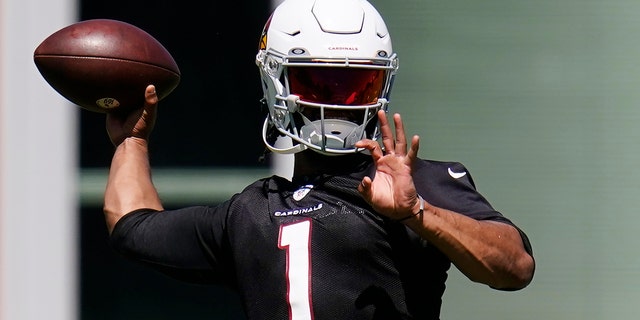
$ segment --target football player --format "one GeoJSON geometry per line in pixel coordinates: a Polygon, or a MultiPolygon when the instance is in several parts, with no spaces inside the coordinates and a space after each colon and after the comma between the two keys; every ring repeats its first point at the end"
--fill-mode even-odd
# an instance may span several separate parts
{"type": "Polygon", "coordinates": [[[256,58],[268,113],[263,129],[263,139],[269,151],[294,154],[295,162],[291,179],[275,175],[259,179],[220,205],[165,210],[153,184],[147,143],[155,122],[158,102],[153,86],[147,87],[145,107],[124,117],[113,114],[107,115],[107,131],[116,148],[106,188],[104,210],[111,243],[121,254],[178,279],[199,283],[226,285],[238,291],[248,319],[439,319],[447,272],[452,263],[470,279],[498,290],[520,290],[532,281],[535,265],[527,235],[505,216],[496,210],[476,189],[470,173],[461,163],[418,159],[419,137],[406,137],[400,114],[389,114],[390,93],[399,65],[386,24],[376,9],[366,0],[286,0],[277,7],[265,25],[256,58]],[[290,138],[290,147],[276,147],[275,140],[280,137],[290,138]]]}

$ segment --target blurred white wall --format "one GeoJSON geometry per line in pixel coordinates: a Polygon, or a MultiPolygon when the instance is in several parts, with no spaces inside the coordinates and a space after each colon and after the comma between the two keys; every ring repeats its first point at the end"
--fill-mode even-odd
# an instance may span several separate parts
{"type": "Polygon", "coordinates": [[[51,33],[73,22],[76,18],[76,2],[71,0],[0,0],[0,320],[72,320],[77,318],[78,273],[77,240],[77,192],[76,188],[77,172],[77,108],[69,104],[48,85],[39,74],[33,62],[33,52],[37,45],[51,33]]]}

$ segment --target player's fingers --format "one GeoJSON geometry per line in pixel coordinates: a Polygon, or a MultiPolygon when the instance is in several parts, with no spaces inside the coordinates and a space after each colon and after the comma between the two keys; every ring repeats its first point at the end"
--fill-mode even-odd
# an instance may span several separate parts
{"type": "Polygon", "coordinates": [[[407,151],[407,142],[404,128],[402,120],[400,114],[397,113],[393,115],[395,130],[395,153],[401,155],[405,155],[407,151]]]}
{"type": "Polygon", "coordinates": [[[152,105],[154,105],[158,103],[158,98],[155,87],[154,85],[149,85],[146,87],[145,94],[145,106],[152,105]]]}
{"type": "Polygon", "coordinates": [[[379,110],[377,115],[379,120],[382,139],[382,143],[387,153],[393,154],[395,151],[395,143],[392,130],[384,110],[379,110]]]}
{"type": "Polygon", "coordinates": [[[356,141],[355,147],[358,148],[363,148],[369,150],[375,162],[377,160],[384,155],[378,142],[373,140],[368,139],[364,139],[357,142],[356,141]]]}
{"type": "Polygon", "coordinates": [[[409,161],[413,162],[417,157],[417,156],[419,149],[419,137],[418,135],[414,135],[412,138],[411,145],[409,150],[407,154],[407,156],[409,159],[409,161]]]}
{"type": "Polygon", "coordinates": [[[365,176],[357,188],[358,192],[362,195],[365,200],[365,201],[369,202],[369,201],[371,197],[371,187],[372,181],[370,177],[366,176],[365,176]]]}

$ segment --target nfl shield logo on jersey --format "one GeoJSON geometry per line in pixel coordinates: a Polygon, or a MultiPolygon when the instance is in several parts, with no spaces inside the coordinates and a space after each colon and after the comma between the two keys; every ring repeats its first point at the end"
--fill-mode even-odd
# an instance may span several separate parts
{"type": "Polygon", "coordinates": [[[310,191],[313,187],[313,185],[304,185],[293,193],[293,198],[295,201],[299,201],[305,197],[310,191]]]}

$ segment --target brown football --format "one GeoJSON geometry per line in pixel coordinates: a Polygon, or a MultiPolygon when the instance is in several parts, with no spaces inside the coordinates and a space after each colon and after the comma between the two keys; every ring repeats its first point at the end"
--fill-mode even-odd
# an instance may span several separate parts
{"type": "Polygon", "coordinates": [[[138,108],[143,106],[145,88],[150,84],[154,84],[160,100],[170,94],[179,84],[181,75],[175,60],[164,46],[147,32],[129,23],[108,19],[93,19],[75,23],[59,30],[47,37],[34,51],[34,62],[42,76],[57,92],[70,101],[87,110],[104,113],[125,108],[138,108]]]}

